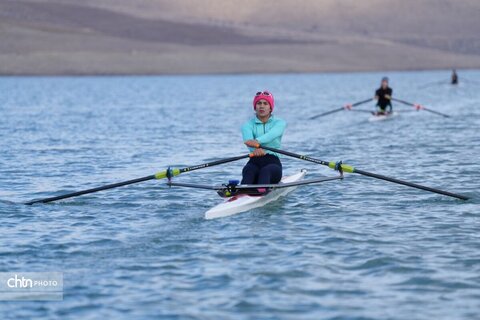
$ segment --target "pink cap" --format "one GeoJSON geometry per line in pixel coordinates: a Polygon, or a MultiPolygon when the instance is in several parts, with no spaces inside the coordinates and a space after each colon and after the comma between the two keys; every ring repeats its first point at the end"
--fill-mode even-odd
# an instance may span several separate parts
{"type": "Polygon", "coordinates": [[[256,105],[258,101],[263,99],[267,101],[270,105],[272,113],[274,109],[274,98],[272,94],[268,91],[264,90],[266,91],[259,92],[258,91],[254,97],[253,104],[254,109],[256,109],[256,105]]]}

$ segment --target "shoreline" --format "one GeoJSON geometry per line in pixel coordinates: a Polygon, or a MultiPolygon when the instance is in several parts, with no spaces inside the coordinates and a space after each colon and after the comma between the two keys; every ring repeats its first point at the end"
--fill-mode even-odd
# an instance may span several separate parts
{"type": "Polygon", "coordinates": [[[345,71],[341,70],[337,71],[313,71],[309,72],[299,71],[260,72],[227,72],[195,73],[191,72],[163,73],[17,73],[0,73],[0,77],[4,78],[17,77],[29,77],[33,78],[38,77],[52,78],[71,77],[152,77],[161,77],[166,76],[170,77],[175,76],[240,76],[263,75],[303,75],[326,74],[372,73],[389,72],[399,73],[418,72],[429,72],[433,71],[444,72],[451,72],[452,69],[459,71],[473,71],[480,70],[480,66],[478,67],[453,68],[427,68],[421,69],[415,68],[393,69],[381,69],[361,70],[345,71]]]}

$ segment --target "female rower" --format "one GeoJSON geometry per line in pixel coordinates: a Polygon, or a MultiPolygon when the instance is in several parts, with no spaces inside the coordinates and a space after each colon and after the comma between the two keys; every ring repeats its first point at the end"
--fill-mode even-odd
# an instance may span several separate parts
{"type": "MultiPolygon", "coordinates": [[[[278,154],[270,151],[255,147],[260,145],[276,148],[281,148],[281,141],[286,125],[285,121],[273,115],[274,105],[274,98],[272,94],[266,90],[262,92],[257,92],[253,100],[253,107],[256,115],[242,126],[243,141],[250,149],[254,153],[254,157],[250,159],[243,169],[242,174],[242,184],[274,184],[279,183],[282,177],[282,166],[278,154]]],[[[259,188],[258,192],[265,192],[265,188],[259,188]]]]}

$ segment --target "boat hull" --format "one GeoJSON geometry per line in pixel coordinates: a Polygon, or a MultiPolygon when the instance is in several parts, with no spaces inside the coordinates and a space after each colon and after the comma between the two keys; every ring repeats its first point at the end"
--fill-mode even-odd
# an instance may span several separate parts
{"type": "MultiPolygon", "coordinates": [[[[245,194],[232,197],[210,209],[205,214],[205,219],[214,219],[229,216],[263,206],[283,196],[297,188],[295,187],[274,189],[264,196],[250,196],[245,194]]],[[[306,170],[301,170],[300,172],[290,176],[283,177],[280,183],[287,183],[302,180],[306,174],[306,170]]]]}

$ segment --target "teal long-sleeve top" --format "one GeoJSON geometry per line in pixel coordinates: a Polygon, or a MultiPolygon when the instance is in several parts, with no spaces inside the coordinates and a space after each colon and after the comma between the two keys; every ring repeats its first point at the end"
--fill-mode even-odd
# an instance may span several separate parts
{"type": "MultiPolygon", "coordinates": [[[[242,134],[244,142],[248,140],[255,139],[262,145],[269,147],[280,149],[281,147],[281,140],[285,130],[286,126],[286,122],[282,119],[272,116],[268,120],[268,121],[264,123],[259,119],[255,117],[251,119],[242,126],[242,134]]],[[[266,153],[272,154],[278,157],[279,156],[277,153],[266,150],[265,149],[266,153]]],[[[254,148],[249,148],[250,152],[254,150],[254,148]]]]}

